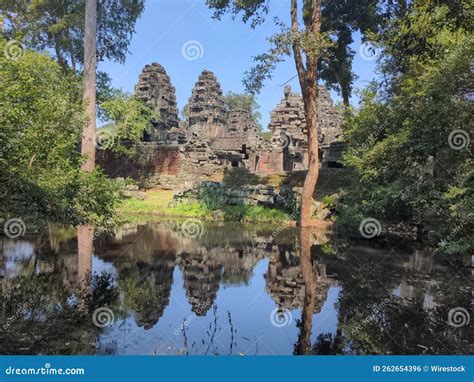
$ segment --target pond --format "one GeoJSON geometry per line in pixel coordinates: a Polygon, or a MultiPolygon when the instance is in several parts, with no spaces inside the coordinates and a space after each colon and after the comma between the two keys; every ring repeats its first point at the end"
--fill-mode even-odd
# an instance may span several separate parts
{"type": "Polygon", "coordinates": [[[0,257],[1,304],[0,349],[1,354],[60,354],[227,355],[357,354],[468,354],[470,346],[466,313],[471,301],[471,269],[449,259],[440,258],[433,249],[421,247],[403,238],[393,238],[386,243],[346,241],[324,232],[236,224],[206,225],[193,219],[182,222],[148,222],[124,225],[112,235],[99,235],[91,228],[68,229],[51,225],[40,234],[13,239],[1,238],[0,257]]]}

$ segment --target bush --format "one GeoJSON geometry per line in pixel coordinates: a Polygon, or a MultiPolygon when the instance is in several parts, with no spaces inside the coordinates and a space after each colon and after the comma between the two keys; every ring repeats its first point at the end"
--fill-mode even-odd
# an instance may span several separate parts
{"type": "MultiPolygon", "coordinates": [[[[11,60],[4,54],[0,55],[0,106],[2,111],[0,115],[0,193],[2,200],[0,215],[22,217],[33,216],[37,219],[47,219],[69,224],[80,224],[85,222],[108,223],[113,219],[114,209],[120,195],[118,187],[98,170],[90,174],[81,174],[80,167],[83,159],[79,151],[79,144],[86,119],[83,111],[81,79],[73,73],[66,73],[46,54],[41,54],[26,50],[18,60],[11,60]]],[[[6,40],[0,38],[0,51],[4,52],[6,40]]]]}

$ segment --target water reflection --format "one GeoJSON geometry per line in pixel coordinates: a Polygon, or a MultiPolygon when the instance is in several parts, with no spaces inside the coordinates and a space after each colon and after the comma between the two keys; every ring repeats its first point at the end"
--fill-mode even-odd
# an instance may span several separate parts
{"type": "Polygon", "coordinates": [[[76,230],[49,226],[40,235],[23,240],[2,240],[0,253],[1,301],[0,351],[4,354],[83,354],[106,353],[129,354],[455,354],[469,352],[468,325],[456,329],[447,323],[448,311],[455,307],[470,307],[469,274],[455,264],[439,262],[431,249],[413,247],[401,241],[383,248],[349,244],[322,232],[309,229],[279,229],[278,234],[271,228],[230,225],[208,226],[199,237],[190,237],[181,231],[179,223],[160,222],[124,226],[113,235],[94,238],[93,227],[81,227],[76,230]],[[105,308],[113,314],[109,325],[98,325],[93,313],[105,308]],[[285,315],[287,322],[275,323],[271,316],[274,311],[285,315]]]}

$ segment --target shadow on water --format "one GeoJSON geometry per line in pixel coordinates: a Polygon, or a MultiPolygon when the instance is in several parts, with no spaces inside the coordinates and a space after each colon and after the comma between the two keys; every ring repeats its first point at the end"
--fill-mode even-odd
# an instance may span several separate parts
{"type": "Polygon", "coordinates": [[[37,236],[13,240],[1,239],[0,264],[1,303],[0,308],[0,353],[5,354],[223,354],[231,355],[292,354],[298,355],[333,354],[465,354],[469,353],[468,324],[453,320],[453,311],[468,312],[470,301],[470,276],[468,271],[448,262],[440,262],[432,249],[417,247],[414,243],[388,244],[388,248],[373,248],[362,243],[352,244],[311,229],[275,228],[229,224],[207,226],[193,220],[194,228],[179,222],[157,222],[123,226],[112,235],[96,237],[92,226],[72,229],[50,226],[37,236]]]}

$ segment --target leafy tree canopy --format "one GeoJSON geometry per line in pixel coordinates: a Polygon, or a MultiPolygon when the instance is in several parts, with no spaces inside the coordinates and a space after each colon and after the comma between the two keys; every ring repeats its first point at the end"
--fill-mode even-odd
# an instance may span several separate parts
{"type": "Polygon", "coordinates": [[[469,1],[454,2],[414,1],[404,15],[395,17],[379,36],[379,42],[384,47],[381,68],[383,80],[380,84],[374,84],[365,91],[360,110],[349,113],[346,123],[345,137],[348,144],[344,159],[346,165],[354,170],[354,179],[347,191],[345,206],[340,222],[356,227],[363,218],[374,217],[385,223],[404,221],[413,223],[438,234],[446,252],[468,253],[474,245],[471,233],[474,225],[473,166],[470,142],[473,136],[473,79],[472,63],[474,56],[472,22],[463,21],[469,1]]]}
{"type": "Polygon", "coordinates": [[[109,124],[107,128],[99,128],[97,132],[98,137],[98,142],[102,144],[102,148],[124,153],[131,155],[134,153],[134,146],[129,147],[121,143],[129,142],[133,143],[141,140],[145,133],[151,133],[153,128],[151,121],[159,119],[151,107],[135,97],[120,90],[115,89],[111,89],[107,95],[103,95],[99,106],[101,119],[109,124]]]}
{"type": "MultiPolygon", "coordinates": [[[[19,217],[33,216],[73,224],[92,222],[103,224],[112,223],[114,216],[114,207],[118,201],[119,193],[117,187],[99,170],[86,174],[79,171],[82,160],[78,147],[85,120],[82,104],[82,91],[80,78],[73,74],[65,74],[57,63],[48,55],[25,50],[23,56],[17,60],[8,59],[5,55],[0,55],[0,107],[2,111],[0,115],[0,193],[2,197],[1,215],[19,217]]],[[[5,51],[6,39],[0,39],[0,51],[5,51]]]]}
{"type": "Polygon", "coordinates": [[[261,115],[259,111],[260,105],[256,102],[254,94],[241,94],[230,91],[225,96],[225,103],[226,113],[236,109],[243,109],[249,111],[255,123],[257,123],[260,128],[262,127],[260,122],[261,120],[261,115]]]}
{"type": "MultiPolygon", "coordinates": [[[[79,65],[83,65],[84,20],[85,16],[85,1],[67,0],[4,0],[2,6],[2,12],[6,20],[6,36],[10,39],[20,40],[27,46],[36,50],[51,49],[55,53],[57,61],[63,68],[70,67],[74,69],[79,65]]],[[[135,31],[134,26],[144,9],[144,0],[98,0],[97,5],[97,55],[98,61],[109,59],[120,63],[124,63],[131,37],[135,31]]]]}

